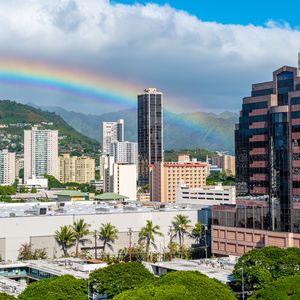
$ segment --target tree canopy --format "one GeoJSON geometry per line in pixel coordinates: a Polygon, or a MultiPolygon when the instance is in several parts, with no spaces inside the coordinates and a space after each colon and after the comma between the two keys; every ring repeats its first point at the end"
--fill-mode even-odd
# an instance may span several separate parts
{"type": "Polygon", "coordinates": [[[144,284],[139,288],[135,290],[130,290],[122,293],[114,298],[116,300],[147,300],[153,299],[157,300],[166,299],[197,300],[204,300],[208,299],[213,300],[232,300],[236,299],[232,291],[224,284],[214,279],[211,279],[204,275],[198,272],[188,271],[178,271],[169,273],[157,279],[153,282],[144,284]]]}
{"type": "Polygon", "coordinates": [[[0,300],[16,300],[16,298],[12,296],[5,293],[0,293],[0,300]]]}
{"type": "Polygon", "coordinates": [[[233,274],[239,283],[241,283],[242,277],[242,267],[243,269],[245,284],[250,286],[250,288],[258,289],[264,287],[264,285],[269,284],[275,280],[285,276],[300,274],[300,248],[290,248],[284,249],[271,246],[273,247],[267,247],[250,251],[239,258],[238,262],[235,266],[233,274]]]}
{"type": "Polygon", "coordinates": [[[131,262],[129,263],[125,263],[115,264],[102,269],[98,269],[92,272],[90,276],[90,282],[97,292],[102,295],[106,293],[110,299],[122,292],[130,289],[134,289],[141,285],[141,284],[154,279],[154,275],[149,272],[141,263],[135,262],[131,262]]]}
{"type": "Polygon", "coordinates": [[[296,275],[294,276],[289,276],[282,278],[281,278],[274,282],[270,285],[268,285],[260,290],[255,292],[249,299],[250,300],[271,300],[275,299],[279,300],[298,299],[300,299],[300,275],[296,275]]]}
{"type": "Polygon", "coordinates": [[[22,293],[19,297],[19,299],[26,300],[38,300],[42,299],[53,300],[61,299],[68,300],[83,300],[87,299],[87,284],[85,280],[81,279],[77,279],[72,276],[68,275],[42,280],[33,283],[28,286],[22,293]]]}

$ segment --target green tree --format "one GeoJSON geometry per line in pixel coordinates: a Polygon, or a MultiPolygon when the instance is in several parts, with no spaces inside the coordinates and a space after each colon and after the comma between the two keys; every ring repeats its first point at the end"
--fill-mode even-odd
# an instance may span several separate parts
{"type": "Polygon", "coordinates": [[[26,243],[22,244],[19,250],[18,260],[24,260],[41,259],[46,259],[47,257],[47,253],[45,249],[33,249],[31,244],[29,243],[26,243]]]}
{"type": "Polygon", "coordinates": [[[107,245],[112,251],[113,249],[113,245],[112,245],[118,237],[118,231],[116,227],[110,223],[105,223],[107,224],[101,224],[101,226],[99,232],[99,238],[103,243],[103,253],[105,253],[105,249],[107,245]]]}
{"type": "Polygon", "coordinates": [[[75,256],[78,257],[79,249],[79,244],[83,244],[83,243],[88,240],[83,237],[87,236],[90,232],[89,229],[90,225],[85,222],[84,219],[79,219],[73,223],[72,230],[73,228],[74,235],[76,242],[76,247],[75,256]]]}
{"type": "Polygon", "coordinates": [[[191,235],[194,239],[195,239],[196,243],[200,244],[203,232],[205,231],[205,227],[201,222],[197,222],[192,230],[191,235]]]}
{"type": "Polygon", "coordinates": [[[244,275],[244,279],[246,286],[250,289],[259,289],[282,277],[292,275],[300,274],[300,248],[291,248],[283,249],[271,246],[273,247],[267,247],[260,249],[255,249],[248,252],[239,258],[238,262],[235,266],[233,274],[236,279],[238,284],[241,285],[242,279],[242,268],[244,275]]]}
{"type": "Polygon", "coordinates": [[[58,188],[63,188],[66,186],[57,179],[54,176],[45,174],[42,176],[47,179],[48,179],[48,187],[49,189],[58,188]]]}
{"type": "Polygon", "coordinates": [[[37,189],[34,187],[31,189],[31,193],[37,193],[37,189]]]}
{"type": "Polygon", "coordinates": [[[236,299],[232,291],[224,284],[214,279],[211,279],[204,275],[198,272],[186,271],[178,271],[176,272],[171,272],[157,279],[153,282],[145,283],[137,289],[133,289],[124,292],[113,298],[116,300],[148,300],[152,299],[157,300],[169,300],[173,299],[188,300],[232,300],[236,299]]]}
{"type": "Polygon", "coordinates": [[[182,248],[184,243],[184,236],[189,233],[189,229],[191,228],[191,224],[190,226],[191,221],[188,217],[182,214],[178,214],[174,219],[172,223],[175,231],[175,236],[178,236],[179,240],[179,244],[180,248],[182,248]]]}
{"type": "Polygon", "coordinates": [[[65,257],[68,257],[69,255],[67,250],[73,246],[74,246],[76,240],[74,232],[71,226],[68,226],[64,225],[66,226],[61,226],[60,229],[55,232],[55,238],[59,245],[61,246],[65,257]]]}
{"type": "Polygon", "coordinates": [[[12,296],[5,293],[0,293],[0,300],[16,300],[16,298],[12,296]]]}
{"type": "Polygon", "coordinates": [[[87,299],[87,284],[85,280],[81,279],[77,279],[72,276],[67,275],[57,277],[48,279],[40,280],[29,285],[21,294],[18,299],[27,300],[41,300],[39,299],[56,300],[60,299],[63,300],[83,300],[87,299]]]}
{"type": "Polygon", "coordinates": [[[107,294],[110,299],[124,291],[137,288],[137,287],[146,282],[154,280],[154,275],[149,272],[141,263],[135,262],[130,262],[128,263],[116,264],[109,266],[105,268],[98,269],[94,271],[90,274],[90,280],[91,286],[94,286],[97,292],[102,295],[107,294]]]}
{"type": "Polygon", "coordinates": [[[300,299],[300,275],[296,275],[292,276],[289,276],[281,278],[275,281],[270,285],[268,285],[261,289],[255,292],[249,299],[250,300],[271,300],[275,299],[280,300],[295,299],[300,299]]]}
{"type": "Polygon", "coordinates": [[[147,258],[148,258],[150,247],[151,244],[154,248],[156,248],[155,239],[155,235],[160,236],[164,235],[160,232],[160,228],[158,225],[154,225],[152,221],[151,220],[147,220],[146,222],[146,226],[142,227],[139,233],[139,243],[145,242],[145,247],[147,258]]]}

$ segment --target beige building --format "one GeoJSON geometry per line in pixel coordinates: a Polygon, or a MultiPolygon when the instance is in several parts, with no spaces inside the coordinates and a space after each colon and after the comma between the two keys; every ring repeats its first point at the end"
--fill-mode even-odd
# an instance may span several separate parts
{"type": "Polygon", "coordinates": [[[15,153],[11,153],[7,150],[4,150],[0,151],[0,185],[12,185],[15,181],[15,153]]]}
{"type": "Polygon", "coordinates": [[[206,179],[208,171],[208,163],[199,162],[194,159],[191,162],[189,155],[183,154],[178,156],[178,162],[158,162],[154,164],[150,167],[150,185],[151,201],[164,202],[176,202],[176,194],[178,186],[183,183],[187,185],[191,188],[196,188],[201,187],[206,185],[206,179]]]}
{"type": "Polygon", "coordinates": [[[15,162],[15,176],[17,180],[19,178],[19,174],[21,169],[24,169],[24,158],[22,157],[16,157],[15,162]]]}
{"type": "Polygon", "coordinates": [[[70,154],[64,154],[59,157],[59,179],[62,183],[71,182],[84,183],[88,183],[93,180],[95,180],[95,160],[84,156],[80,157],[74,156],[70,156],[70,154]]]}
{"type": "Polygon", "coordinates": [[[32,130],[24,130],[24,180],[26,184],[27,179],[41,176],[45,174],[51,175],[59,179],[58,160],[58,130],[40,130],[36,127],[33,127],[32,130]]]}
{"type": "Polygon", "coordinates": [[[213,165],[217,165],[220,168],[222,168],[223,172],[230,171],[235,177],[235,156],[227,155],[220,155],[212,158],[212,163],[213,165]]]}

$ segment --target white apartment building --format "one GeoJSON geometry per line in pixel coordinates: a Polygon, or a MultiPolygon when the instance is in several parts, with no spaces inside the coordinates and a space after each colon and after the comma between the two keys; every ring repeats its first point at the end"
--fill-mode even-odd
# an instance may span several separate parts
{"type": "Polygon", "coordinates": [[[103,190],[104,192],[108,192],[112,191],[113,181],[113,165],[115,161],[113,156],[111,156],[108,154],[102,154],[100,158],[100,176],[102,181],[103,179],[103,190]]]}
{"type": "Polygon", "coordinates": [[[235,186],[222,186],[221,184],[216,186],[207,186],[196,188],[191,188],[185,184],[178,185],[176,196],[176,202],[179,204],[193,204],[203,206],[208,206],[226,204],[236,204],[236,190],[235,186]]]}
{"type": "Polygon", "coordinates": [[[19,173],[21,169],[24,169],[24,158],[22,157],[16,157],[15,162],[15,175],[17,180],[19,177],[19,173]]]}
{"type": "Polygon", "coordinates": [[[59,177],[58,162],[58,130],[40,130],[36,127],[33,127],[32,130],[24,130],[24,180],[26,184],[27,179],[35,177],[39,177],[45,174],[51,175],[57,178],[59,177]]]}
{"type": "Polygon", "coordinates": [[[103,122],[102,127],[103,132],[102,133],[102,149],[103,153],[110,153],[111,146],[111,142],[112,143],[117,141],[122,142],[124,141],[124,121],[125,120],[121,119],[116,122],[103,122]]]}
{"type": "Polygon", "coordinates": [[[120,164],[117,163],[113,164],[113,188],[112,192],[125,196],[129,198],[129,200],[136,200],[137,198],[137,166],[134,164],[120,164]]]}
{"type": "Polygon", "coordinates": [[[0,185],[12,185],[15,181],[16,176],[15,173],[15,153],[11,153],[7,150],[4,150],[0,151],[0,185]]]}
{"type": "Polygon", "coordinates": [[[125,163],[138,165],[138,143],[134,142],[131,142],[125,141],[123,142],[115,142],[111,143],[110,155],[114,157],[116,163],[125,163]]]}

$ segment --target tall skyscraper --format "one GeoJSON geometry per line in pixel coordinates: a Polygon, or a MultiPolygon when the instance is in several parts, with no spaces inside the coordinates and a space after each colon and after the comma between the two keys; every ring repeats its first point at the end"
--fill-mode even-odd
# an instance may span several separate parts
{"type": "Polygon", "coordinates": [[[102,131],[103,129],[102,136],[102,151],[107,154],[110,153],[111,145],[111,143],[116,142],[123,142],[124,140],[124,121],[125,120],[121,119],[116,122],[103,122],[102,131]]]}
{"type": "Polygon", "coordinates": [[[12,185],[15,181],[15,153],[11,153],[7,150],[4,150],[0,151],[0,185],[12,185]]]}
{"type": "Polygon", "coordinates": [[[58,130],[40,130],[34,126],[31,130],[24,130],[24,179],[26,184],[27,179],[40,176],[47,174],[59,178],[58,161],[58,130]]]}
{"type": "Polygon", "coordinates": [[[149,183],[149,165],[154,163],[163,161],[163,94],[159,92],[154,88],[148,88],[138,95],[138,171],[138,181],[139,187],[149,183]]]}
{"type": "Polygon", "coordinates": [[[138,165],[138,144],[135,142],[130,142],[126,141],[124,142],[115,142],[111,144],[110,155],[114,157],[116,163],[125,163],[138,165]]]}
{"type": "Polygon", "coordinates": [[[257,246],[261,247],[269,245],[287,247],[292,246],[299,247],[300,233],[300,103],[300,74],[298,68],[284,66],[273,72],[273,80],[252,85],[251,97],[244,98],[238,124],[235,131],[236,174],[237,192],[237,207],[213,207],[213,253],[219,254],[230,253],[238,256],[257,246]],[[222,238],[226,238],[226,244],[222,242],[222,238]]]}

